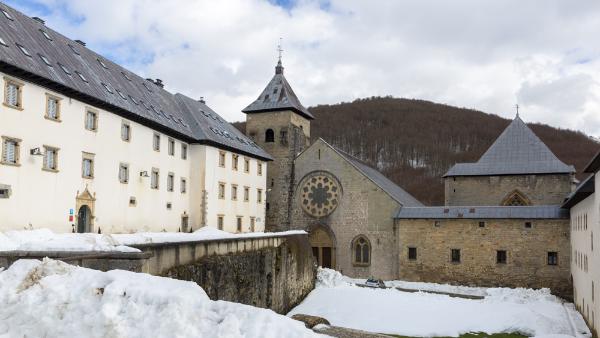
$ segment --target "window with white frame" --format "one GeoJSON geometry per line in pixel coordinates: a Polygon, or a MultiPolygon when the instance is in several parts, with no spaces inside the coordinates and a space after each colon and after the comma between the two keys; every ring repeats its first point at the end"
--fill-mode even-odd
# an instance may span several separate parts
{"type": "Polygon", "coordinates": [[[219,187],[218,196],[219,199],[225,199],[225,183],[221,183],[223,182],[219,183],[219,187]]]}
{"type": "Polygon", "coordinates": [[[160,151],[160,135],[156,133],[153,136],[153,149],[156,151],[160,151]]]}
{"type": "Polygon", "coordinates": [[[125,163],[120,163],[119,168],[119,173],[118,175],[120,183],[128,183],[129,179],[129,165],[125,163]]]}
{"type": "Polygon", "coordinates": [[[85,178],[90,178],[90,179],[94,177],[94,154],[83,152],[82,159],[82,177],[85,178]]]}
{"type": "Polygon", "coordinates": [[[60,98],[47,94],[46,97],[46,118],[52,120],[56,121],[60,121],[60,98]]]}
{"type": "Polygon", "coordinates": [[[1,163],[9,165],[19,165],[20,145],[21,140],[19,139],[8,137],[2,136],[2,159],[1,163]]]}
{"type": "Polygon", "coordinates": [[[98,123],[98,112],[90,109],[86,109],[85,124],[85,129],[92,131],[97,131],[98,123]]]}
{"type": "Polygon", "coordinates": [[[188,148],[187,145],[182,143],[181,146],[181,158],[185,160],[186,158],[187,160],[187,152],[188,148]]]}
{"type": "Polygon", "coordinates": [[[248,187],[244,187],[244,201],[247,202],[249,201],[250,188],[248,187]]]}
{"type": "Polygon", "coordinates": [[[262,189],[257,189],[257,201],[258,203],[262,203],[262,189]]]}
{"type": "Polygon", "coordinates": [[[245,173],[249,173],[250,171],[250,160],[248,158],[244,158],[244,171],[245,173]]]}
{"type": "Polygon", "coordinates": [[[224,215],[218,215],[217,218],[217,226],[219,230],[223,230],[224,226],[224,215]]]}
{"type": "Polygon", "coordinates": [[[159,189],[159,169],[155,168],[153,168],[151,174],[151,189],[159,189]]]}
{"type": "Polygon", "coordinates": [[[263,172],[262,168],[263,169],[262,163],[258,162],[257,165],[257,174],[260,176],[262,176],[262,170],[263,172]]]}
{"type": "Polygon", "coordinates": [[[243,229],[242,226],[243,217],[241,216],[237,216],[237,222],[236,231],[238,232],[242,232],[243,229]]]}
{"type": "Polygon", "coordinates": [[[121,138],[122,140],[127,142],[130,141],[131,137],[131,127],[129,123],[124,121],[122,122],[121,131],[121,138]]]}
{"type": "Polygon", "coordinates": [[[43,169],[49,171],[58,171],[58,148],[49,146],[44,146],[44,150],[43,169]]]}
{"type": "Polygon", "coordinates": [[[181,178],[180,183],[180,192],[183,194],[187,192],[187,180],[185,178],[181,178]]]}
{"type": "Polygon", "coordinates": [[[232,184],[231,187],[231,197],[233,201],[237,200],[237,196],[238,186],[234,184],[232,184]]]}
{"type": "Polygon", "coordinates": [[[167,191],[171,192],[174,191],[174,173],[170,172],[167,177],[167,191]]]}
{"type": "Polygon", "coordinates": [[[22,88],[22,84],[16,81],[9,79],[5,79],[5,100],[4,102],[7,106],[15,108],[22,108],[21,96],[22,88]]]}
{"type": "Polygon", "coordinates": [[[174,139],[170,138],[168,140],[168,153],[170,156],[174,156],[175,154],[175,143],[174,139]]]}
{"type": "Polygon", "coordinates": [[[226,155],[226,153],[221,151],[219,153],[219,166],[221,167],[225,167],[226,155]]]}
{"type": "Polygon", "coordinates": [[[237,171],[238,169],[238,159],[240,157],[236,154],[232,154],[232,169],[237,171]]]}

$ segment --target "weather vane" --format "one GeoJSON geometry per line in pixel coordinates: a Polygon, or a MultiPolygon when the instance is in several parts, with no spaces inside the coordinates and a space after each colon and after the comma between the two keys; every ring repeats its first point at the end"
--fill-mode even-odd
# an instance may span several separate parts
{"type": "Polygon", "coordinates": [[[517,104],[515,105],[516,111],[516,117],[519,117],[519,105],[517,104]]]}
{"type": "Polygon", "coordinates": [[[278,57],[280,63],[281,62],[283,49],[282,48],[282,39],[281,36],[279,39],[279,43],[277,49],[278,53],[278,57]]]}

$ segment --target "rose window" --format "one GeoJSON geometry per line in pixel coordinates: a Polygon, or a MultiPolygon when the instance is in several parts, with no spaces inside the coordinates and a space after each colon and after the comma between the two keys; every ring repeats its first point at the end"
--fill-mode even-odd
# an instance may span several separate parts
{"type": "Polygon", "coordinates": [[[304,179],[300,192],[302,208],[309,214],[314,217],[323,217],[332,213],[338,205],[341,195],[340,186],[337,180],[331,175],[327,173],[319,172],[311,175],[304,179]]]}

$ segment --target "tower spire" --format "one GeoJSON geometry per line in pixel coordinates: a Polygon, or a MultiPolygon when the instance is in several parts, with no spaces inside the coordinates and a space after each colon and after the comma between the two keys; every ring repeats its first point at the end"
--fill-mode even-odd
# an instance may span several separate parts
{"type": "Polygon", "coordinates": [[[283,70],[284,68],[282,65],[282,54],[283,50],[281,45],[282,40],[281,36],[279,39],[279,43],[277,47],[278,57],[278,62],[276,68],[276,74],[283,74],[283,70]]]}
{"type": "Polygon", "coordinates": [[[515,104],[516,114],[516,118],[519,118],[519,105],[517,104],[515,104]]]}

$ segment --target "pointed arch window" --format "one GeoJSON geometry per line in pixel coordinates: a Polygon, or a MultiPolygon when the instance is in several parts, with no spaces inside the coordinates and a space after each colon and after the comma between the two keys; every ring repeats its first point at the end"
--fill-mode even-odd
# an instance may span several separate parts
{"type": "Polygon", "coordinates": [[[359,266],[369,266],[371,258],[371,247],[370,243],[366,237],[362,235],[360,235],[353,240],[352,246],[353,264],[359,266]]]}
{"type": "Polygon", "coordinates": [[[505,198],[502,204],[504,206],[526,206],[530,205],[530,203],[528,199],[521,192],[517,190],[515,190],[505,198]]]}
{"type": "Polygon", "coordinates": [[[273,129],[267,129],[265,133],[265,143],[273,143],[274,141],[274,133],[273,129]]]}

